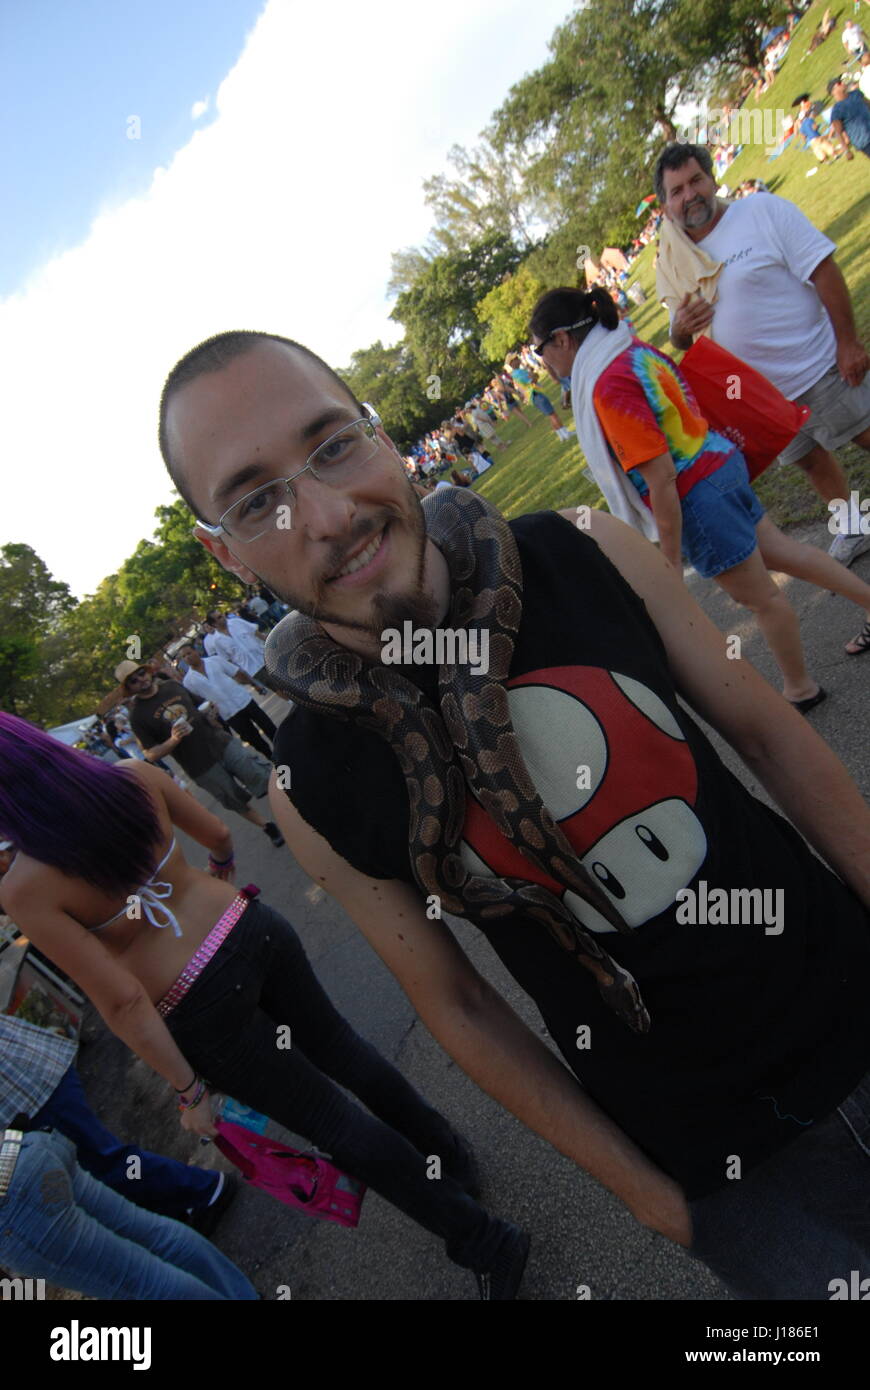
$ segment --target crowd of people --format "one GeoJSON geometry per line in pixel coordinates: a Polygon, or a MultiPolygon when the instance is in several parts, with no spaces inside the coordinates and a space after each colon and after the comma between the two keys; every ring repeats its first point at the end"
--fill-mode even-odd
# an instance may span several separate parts
{"type": "MultiPolygon", "coordinates": [[[[114,766],[0,713],[0,892],[5,910],[33,945],[86,992],[109,1028],[173,1090],[185,1131],[214,1137],[213,1090],[224,1091],[307,1139],[442,1241],[452,1262],[475,1273],[482,1299],[516,1298],[531,1245],[520,1225],[481,1206],[478,1168],[468,1141],[336,1011],[314,975],[292,923],[249,888],[236,892],[232,830],[194,798],[192,783],[261,830],[340,904],[400,983],[435,1039],[483,1090],[619,1197],[639,1222],[685,1248],[741,1299],[827,1299],[833,1275],[870,1269],[867,1120],[870,1109],[870,812],[849,774],[807,718],[828,696],[806,663],[797,616],[771,572],[797,576],[858,606],[863,627],[843,648],[850,659],[870,652],[870,585],[850,568],[870,544],[857,511],[825,550],[784,535],[763,512],[746,461],[754,443],[738,394],[716,415],[700,408],[689,378],[690,349],[704,337],[768,385],[767,401],[804,408],[774,466],[802,469],[824,515],[852,490],[836,450],[849,441],[870,452],[870,365],[832,242],[793,204],[772,194],[723,200],[708,146],[669,144],[651,169],[661,216],[657,287],[682,364],[637,337],[613,298],[621,283],[550,288],[533,307],[527,341],[475,396],[401,458],[375,415],[323,359],[293,340],[262,332],[222,333],[190,350],[169,372],[159,406],[161,451],[170,476],[196,517],[196,537],[231,574],[266,585],[244,611],[212,610],[162,661],[119,661],[117,700],[98,737],[119,756],[114,766]],[[608,511],[579,507],[507,520],[469,485],[509,447],[499,426],[537,408],[563,443],[572,438],[539,379],[552,377],[608,511]],[[485,626],[494,658],[484,682],[461,660],[395,667],[383,657],[386,620],[426,629],[485,626]],[[782,675],[781,695],[735,654],[686,589],[685,562],[752,613],[782,675]],[[469,962],[441,918],[441,909],[476,925],[544,1020],[561,1062],[469,962]],[[693,714],[729,743],[780,809],[762,803],[725,765],[693,714]],[[698,924],[684,910],[710,887],[729,907],[698,924]],[[277,727],[254,696],[275,691],[294,703],[277,727]],[[208,852],[206,870],[187,862],[179,831],[208,852]],[[290,1022],[293,1047],[275,1047],[275,1027],[290,1022]],[[289,496],[295,525],[276,522],[289,496]],[[267,794],[271,820],[252,805],[267,794]]],[[[256,1299],[253,1285],[205,1236],[233,1194],[218,1174],[138,1151],[150,1180],[133,1190],[121,1170],[131,1149],[105,1130],[83,1100],[71,1049],[29,1022],[0,1015],[0,1264],[107,1298],[256,1299]]]]}

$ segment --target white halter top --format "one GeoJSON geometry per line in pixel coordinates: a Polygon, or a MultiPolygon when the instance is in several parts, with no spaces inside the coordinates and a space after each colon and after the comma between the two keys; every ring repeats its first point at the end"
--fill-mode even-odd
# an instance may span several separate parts
{"type": "MultiPolygon", "coordinates": [[[[155,869],[147,883],[130,896],[138,900],[147,919],[152,925],[158,928],[172,927],[176,937],[182,937],[182,931],[176,917],[170,909],[164,905],[166,899],[172,897],[173,885],[167,882],[156,881],[156,876],[172,854],[176,846],[176,841],[173,835],[168,851],[155,869]]],[[[105,922],[87,930],[94,931],[101,931],[129,910],[129,904],[105,922]]]]}

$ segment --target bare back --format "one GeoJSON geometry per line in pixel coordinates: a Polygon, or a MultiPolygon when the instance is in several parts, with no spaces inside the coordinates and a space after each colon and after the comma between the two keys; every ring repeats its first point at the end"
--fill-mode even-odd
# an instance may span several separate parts
{"type": "MultiPolygon", "coordinates": [[[[159,1002],[236,894],[236,888],[190,865],[177,844],[154,878],[172,889],[163,899],[177,921],[181,934],[177,935],[172,925],[157,927],[148,920],[139,894],[144,885],[131,884],[127,893],[111,895],[19,852],[3,881],[4,896],[15,903],[14,918],[20,930],[29,936],[28,919],[33,915],[33,939],[39,945],[38,919],[55,911],[68,915],[139,980],[153,1002],[159,1002]],[[92,930],[106,922],[101,931],[92,930]]],[[[227,833],[224,824],[178,787],[166,773],[138,760],[118,767],[121,774],[135,778],[152,801],[163,832],[155,852],[155,865],[168,853],[176,827],[212,848],[227,833]]]]}

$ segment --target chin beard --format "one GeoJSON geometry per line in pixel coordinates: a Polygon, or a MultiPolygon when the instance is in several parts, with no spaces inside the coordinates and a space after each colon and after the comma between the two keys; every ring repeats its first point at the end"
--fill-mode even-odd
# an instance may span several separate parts
{"type": "Polygon", "coordinates": [[[684,224],[687,226],[702,226],[712,219],[715,209],[715,201],[711,204],[706,203],[701,207],[696,207],[686,214],[684,218],[684,224]]]}

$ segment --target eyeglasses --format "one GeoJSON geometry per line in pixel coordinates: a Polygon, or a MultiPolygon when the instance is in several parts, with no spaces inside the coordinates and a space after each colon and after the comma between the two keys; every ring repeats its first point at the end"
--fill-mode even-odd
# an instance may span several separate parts
{"type": "Polygon", "coordinates": [[[278,525],[281,505],[296,505],[296,494],[290,483],[309,470],[318,481],[334,486],[341,486],[350,474],[373,457],[380,444],[376,428],[381,419],[374,414],[371,418],[361,418],[343,427],[328,438],[310,455],[304,467],[288,477],[273,480],[248,493],[226,511],[216,525],[200,521],[199,526],[215,538],[223,533],[243,543],[255,541],[278,525]]]}
{"type": "Polygon", "coordinates": [[[563,325],[552,329],[539,344],[533,345],[536,352],[540,354],[558,332],[563,331],[570,331],[594,323],[595,321],[594,317],[588,317],[569,325],[563,325]]]}

